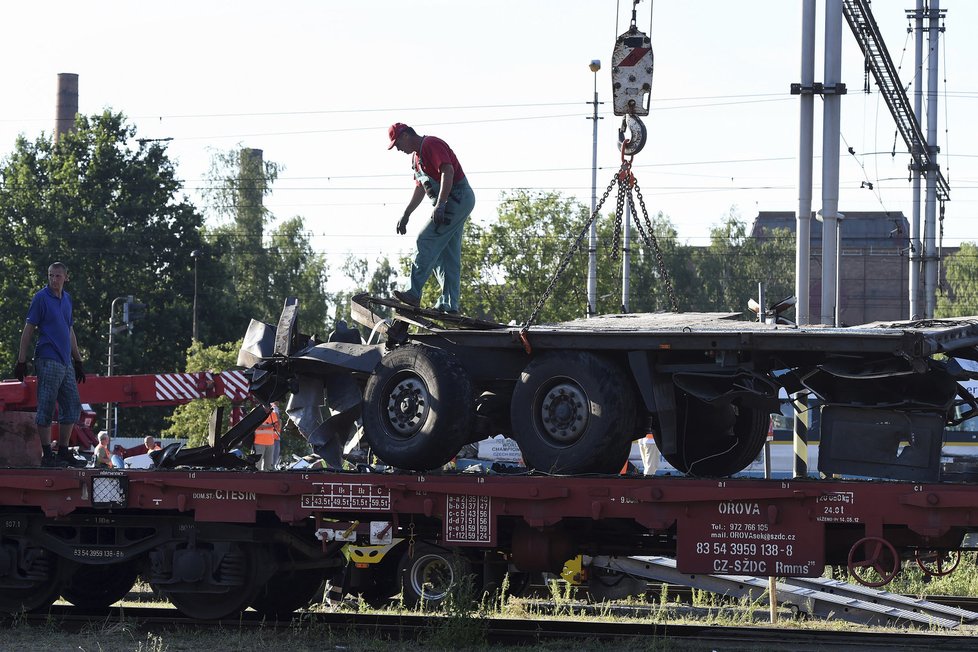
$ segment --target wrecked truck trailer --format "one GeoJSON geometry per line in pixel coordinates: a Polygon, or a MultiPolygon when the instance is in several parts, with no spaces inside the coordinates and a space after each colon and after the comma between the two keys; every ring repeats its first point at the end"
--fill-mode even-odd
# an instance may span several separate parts
{"type": "Polygon", "coordinates": [[[422,471],[438,468],[451,460],[464,444],[501,433],[517,440],[528,466],[544,474],[616,473],[627,459],[631,441],[651,432],[666,461],[688,475],[720,477],[739,473],[757,457],[766,439],[771,413],[779,410],[779,392],[809,392],[819,398],[822,422],[819,467],[822,472],[921,481],[939,480],[943,428],[978,413],[974,398],[957,384],[975,376],[955,359],[978,359],[978,317],[868,324],[854,327],[792,326],[746,322],[728,313],[670,313],[613,315],[523,328],[443,314],[361,294],[354,297],[358,321],[387,332],[384,344],[363,344],[354,329],[336,331],[327,342],[311,342],[298,331],[299,306],[290,299],[277,326],[253,323],[238,361],[252,373],[252,392],[264,400],[277,400],[292,391],[291,414],[310,441],[333,464],[340,464],[340,449],[359,422],[372,452],[392,467],[422,471]],[[385,306],[397,309],[392,320],[381,320],[373,311],[385,306]],[[323,419],[318,408],[326,403],[330,414],[323,419]]]}

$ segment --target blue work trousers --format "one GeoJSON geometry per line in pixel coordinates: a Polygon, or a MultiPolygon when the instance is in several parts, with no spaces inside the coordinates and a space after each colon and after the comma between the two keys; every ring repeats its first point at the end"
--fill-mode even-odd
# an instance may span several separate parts
{"type": "MultiPolygon", "coordinates": [[[[443,292],[435,309],[447,311],[459,311],[462,240],[465,222],[471,214],[475,204],[475,196],[466,178],[454,184],[446,208],[446,217],[450,220],[449,224],[436,225],[431,219],[419,234],[416,242],[417,251],[412,267],[410,293],[421,298],[423,288],[429,277],[433,272],[443,292]]],[[[437,198],[437,183],[434,192],[437,198]]]]}

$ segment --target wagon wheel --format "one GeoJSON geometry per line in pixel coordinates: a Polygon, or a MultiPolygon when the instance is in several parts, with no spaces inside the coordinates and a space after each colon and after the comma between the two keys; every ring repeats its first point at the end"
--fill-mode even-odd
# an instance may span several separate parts
{"type": "Polygon", "coordinates": [[[205,620],[217,620],[236,615],[247,608],[255,598],[261,588],[263,575],[260,569],[264,566],[262,552],[253,546],[237,544],[232,544],[220,555],[212,554],[216,568],[200,579],[196,591],[168,591],[165,585],[157,586],[179,611],[188,617],[205,620]]]}
{"type": "Polygon", "coordinates": [[[317,596],[321,598],[326,574],[323,569],[306,569],[275,573],[261,588],[251,604],[253,609],[264,616],[273,617],[287,617],[296,610],[308,606],[317,596]]]}
{"type": "Polygon", "coordinates": [[[401,468],[415,470],[435,469],[449,462],[467,441],[470,434],[473,409],[471,384],[467,373],[449,352],[427,346],[412,344],[400,347],[385,356],[366,384],[364,395],[363,425],[364,435],[373,451],[386,463],[401,468]]]}
{"type": "Polygon", "coordinates": [[[63,598],[77,607],[93,609],[103,609],[124,598],[131,590],[138,576],[137,564],[131,561],[109,565],[78,565],[70,572],[70,576],[61,593],[63,598]]]}
{"type": "Polygon", "coordinates": [[[926,575],[940,577],[949,575],[956,569],[960,562],[961,558],[961,550],[945,551],[919,549],[915,551],[915,561],[920,568],[926,575]]]}
{"type": "Polygon", "coordinates": [[[894,579],[900,569],[900,557],[892,544],[883,538],[877,537],[865,537],[854,543],[849,552],[847,566],[850,573],[860,584],[871,587],[879,587],[887,584],[894,579]],[[880,576],[879,580],[869,579],[868,570],[873,570],[880,576]]]}
{"type": "Polygon", "coordinates": [[[511,406],[511,416],[515,437],[528,465],[540,471],[563,474],[586,473],[617,473],[627,459],[634,433],[635,412],[634,395],[624,371],[608,359],[588,352],[554,351],[537,356],[523,371],[514,391],[511,406]]]}
{"type": "Polygon", "coordinates": [[[473,572],[467,559],[450,551],[427,544],[420,543],[415,546],[413,551],[406,552],[402,559],[399,571],[404,602],[408,607],[413,607],[421,603],[428,607],[441,608],[452,593],[460,591],[459,583],[473,572]]]}
{"type": "MultiPolygon", "coordinates": [[[[0,588],[0,613],[12,614],[22,612],[41,611],[51,606],[58,597],[64,584],[66,564],[63,559],[48,551],[35,548],[29,550],[25,560],[18,567],[18,576],[16,584],[7,577],[6,587],[0,588]]],[[[0,561],[16,562],[9,553],[10,547],[0,546],[0,561]]]]}

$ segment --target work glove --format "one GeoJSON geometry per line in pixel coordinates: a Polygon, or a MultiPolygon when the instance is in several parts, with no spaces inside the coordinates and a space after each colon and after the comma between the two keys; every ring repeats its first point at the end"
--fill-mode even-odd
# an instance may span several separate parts
{"type": "Polygon", "coordinates": [[[450,224],[450,220],[446,214],[446,203],[438,203],[434,209],[431,217],[436,226],[439,226],[445,224],[450,224]]]}
{"type": "Polygon", "coordinates": [[[75,378],[77,383],[85,383],[86,379],[86,375],[83,366],[83,362],[80,360],[74,360],[73,362],[75,378]]]}
{"type": "Polygon", "coordinates": [[[406,234],[406,228],[409,220],[409,216],[405,215],[397,222],[396,232],[402,235],[406,234]]]}
{"type": "Polygon", "coordinates": [[[17,362],[15,366],[14,375],[19,381],[23,382],[26,375],[27,367],[26,362],[17,362]]]}

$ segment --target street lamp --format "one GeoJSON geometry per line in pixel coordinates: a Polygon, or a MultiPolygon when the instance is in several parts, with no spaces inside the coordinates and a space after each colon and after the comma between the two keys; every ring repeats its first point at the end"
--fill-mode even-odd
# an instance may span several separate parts
{"type": "Polygon", "coordinates": [[[601,61],[596,59],[590,62],[589,68],[594,75],[593,116],[588,118],[593,120],[592,165],[591,220],[589,234],[589,245],[587,299],[587,316],[592,318],[596,313],[597,260],[596,252],[597,248],[596,223],[595,211],[597,200],[597,161],[598,109],[597,73],[601,67],[601,61]]]}
{"type": "Polygon", "coordinates": [[[197,316],[198,294],[198,261],[202,253],[200,249],[194,249],[190,255],[194,262],[194,288],[192,314],[192,342],[198,342],[198,321],[197,316]]]}

